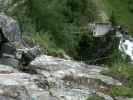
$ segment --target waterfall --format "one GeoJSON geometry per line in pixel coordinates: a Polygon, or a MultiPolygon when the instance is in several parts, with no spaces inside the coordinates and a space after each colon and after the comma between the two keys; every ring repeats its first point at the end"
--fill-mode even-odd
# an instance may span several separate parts
{"type": "Polygon", "coordinates": [[[130,60],[133,61],[133,40],[132,36],[123,34],[121,34],[119,46],[119,50],[126,56],[129,56],[130,60]]]}

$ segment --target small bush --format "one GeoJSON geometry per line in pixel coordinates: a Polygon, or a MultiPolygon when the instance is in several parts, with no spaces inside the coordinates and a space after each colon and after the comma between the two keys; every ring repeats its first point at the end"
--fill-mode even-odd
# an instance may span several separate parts
{"type": "Polygon", "coordinates": [[[90,96],[85,100],[106,100],[104,98],[96,95],[92,95],[94,96],[90,96]]]}
{"type": "Polygon", "coordinates": [[[113,86],[109,92],[107,93],[110,95],[115,97],[116,96],[122,96],[133,97],[133,91],[132,93],[133,89],[133,84],[132,86],[133,82],[133,73],[132,75],[133,71],[133,65],[125,62],[117,62],[113,64],[108,68],[110,68],[107,72],[103,72],[103,74],[110,76],[122,82],[123,86],[113,86]]]}
{"type": "Polygon", "coordinates": [[[123,86],[118,86],[120,87],[115,86],[113,88],[112,86],[111,92],[110,90],[109,94],[114,97],[119,96],[133,97],[133,91],[132,93],[133,90],[130,88],[123,86]]]}

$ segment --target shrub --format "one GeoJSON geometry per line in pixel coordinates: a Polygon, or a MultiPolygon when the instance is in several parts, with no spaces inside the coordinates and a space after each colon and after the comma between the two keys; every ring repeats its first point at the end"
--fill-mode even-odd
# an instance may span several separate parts
{"type": "Polygon", "coordinates": [[[104,98],[96,95],[92,95],[94,96],[90,96],[85,100],[106,100],[104,98]]]}

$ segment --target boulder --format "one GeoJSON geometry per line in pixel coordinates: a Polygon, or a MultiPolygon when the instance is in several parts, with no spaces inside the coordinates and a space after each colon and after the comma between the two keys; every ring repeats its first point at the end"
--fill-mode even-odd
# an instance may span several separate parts
{"type": "Polygon", "coordinates": [[[17,53],[16,56],[19,60],[20,59],[21,64],[25,66],[29,65],[32,60],[34,60],[34,58],[35,58],[39,55],[41,54],[40,49],[40,47],[38,46],[36,46],[32,48],[27,48],[17,49],[17,53]]]}
{"type": "Polygon", "coordinates": [[[20,72],[16,69],[15,69],[10,66],[0,65],[0,100],[44,100],[45,97],[45,100],[58,100],[56,99],[52,99],[50,98],[55,98],[50,96],[46,86],[49,84],[44,80],[46,79],[38,75],[32,75],[20,72]]]}
{"type": "Polygon", "coordinates": [[[20,29],[18,23],[12,18],[2,13],[0,13],[0,57],[1,55],[0,59],[0,63],[2,64],[9,65],[16,67],[21,63],[21,65],[23,65],[27,66],[40,52],[39,48],[40,47],[36,46],[32,48],[28,47],[30,48],[24,47],[22,38],[20,33],[20,29]]]}
{"type": "Polygon", "coordinates": [[[0,85],[0,100],[31,100],[30,97],[27,92],[26,88],[24,86],[10,85],[5,86],[7,85],[0,85]]]}
{"type": "Polygon", "coordinates": [[[9,66],[1,65],[0,66],[0,100],[31,100],[28,92],[24,84],[22,84],[22,82],[19,81],[23,78],[21,76],[20,78],[19,72],[15,69],[9,66]],[[14,75],[17,74],[17,76],[14,75]]]}
{"type": "Polygon", "coordinates": [[[21,41],[20,29],[16,21],[10,17],[2,13],[0,15],[0,28],[2,31],[2,33],[4,37],[5,38],[9,41],[12,42],[21,41]]]}
{"type": "Polygon", "coordinates": [[[3,45],[1,47],[1,53],[4,53],[10,55],[14,55],[15,57],[16,52],[16,48],[14,44],[15,43],[8,42],[7,43],[3,43],[3,45]]]}
{"type": "MultiPolygon", "coordinates": [[[[8,65],[13,67],[18,68],[19,66],[19,61],[16,59],[12,57],[4,57],[0,58],[0,64],[8,65]]],[[[9,54],[8,56],[10,56],[9,54]]]]}

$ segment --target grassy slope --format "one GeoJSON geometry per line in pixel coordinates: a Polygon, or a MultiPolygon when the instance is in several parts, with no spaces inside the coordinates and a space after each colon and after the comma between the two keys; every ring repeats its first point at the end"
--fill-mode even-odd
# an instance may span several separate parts
{"type": "MultiPolygon", "coordinates": [[[[52,54],[60,52],[62,53],[62,51],[76,55],[76,52],[75,47],[76,49],[80,38],[80,36],[79,35],[83,33],[88,33],[88,29],[85,27],[88,27],[88,22],[91,21],[92,21],[97,18],[97,14],[95,4],[92,3],[91,0],[28,0],[30,1],[26,4],[29,8],[29,14],[28,14],[32,20],[31,21],[33,25],[35,27],[32,27],[32,25],[26,25],[26,29],[25,27],[24,30],[23,34],[26,35],[30,33],[30,37],[28,36],[25,38],[32,38],[35,42],[39,43],[44,50],[45,54],[46,53],[52,54]]],[[[26,39],[30,41],[31,39],[26,39]]]]}
{"type": "MultiPolygon", "coordinates": [[[[124,96],[133,97],[133,77],[132,79],[133,75],[133,66],[132,64],[128,64],[123,62],[118,62],[120,63],[115,63],[111,65],[110,70],[111,71],[104,73],[111,76],[119,80],[123,83],[123,86],[118,87],[114,86],[112,87],[111,91],[107,92],[111,95],[114,96],[124,96]]],[[[98,7],[105,11],[108,16],[110,17],[112,14],[112,10],[113,12],[115,17],[118,24],[123,26],[125,29],[129,31],[132,36],[133,34],[133,13],[130,12],[128,8],[128,0],[94,0],[98,2],[96,3],[101,5],[97,5],[100,6],[98,7]]]]}
{"type": "Polygon", "coordinates": [[[133,32],[133,12],[132,14],[129,10],[128,4],[128,0],[96,0],[102,4],[103,11],[104,9],[108,16],[111,16],[113,10],[116,19],[118,23],[119,24],[125,27],[128,31],[133,32]]]}
{"type": "Polygon", "coordinates": [[[118,62],[113,64],[109,67],[110,69],[110,70],[106,72],[103,72],[103,74],[111,76],[116,79],[121,81],[123,84],[123,86],[118,86],[120,87],[114,86],[112,88],[108,93],[109,94],[112,96],[122,96],[133,97],[133,91],[132,93],[133,89],[133,65],[125,62],[122,62],[118,63],[118,62]]]}

